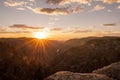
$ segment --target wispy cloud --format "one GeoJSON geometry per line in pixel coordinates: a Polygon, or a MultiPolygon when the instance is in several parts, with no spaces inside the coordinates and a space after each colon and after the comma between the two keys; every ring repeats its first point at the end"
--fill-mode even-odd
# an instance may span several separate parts
{"type": "Polygon", "coordinates": [[[1,34],[6,33],[30,33],[38,31],[41,31],[45,28],[43,27],[39,27],[29,26],[22,24],[14,24],[11,26],[9,26],[5,28],[0,28],[0,32],[1,34]]]}
{"type": "Polygon", "coordinates": [[[106,11],[111,12],[113,11],[109,9],[106,11]]]}
{"type": "Polygon", "coordinates": [[[110,27],[116,26],[116,24],[114,23],[109,23],[107,24],[103,24],[103,26],[110,27]]]}
{"type": "Polygon", "coordinates": [[[25,8],[20,7],[18,8],[15,9],[21,10],[25,10],[25,8]]]}
{"type": "Polygon", "coordinates": [[[61,20],[59,18],[55,17],[50,17],[51,22],[52,21],[56,21],[61,20]]]}
{"type": "Polygon", "coordinates": [[[119,4],[118,9],[120,9],[120,5],[119,4]]]}
{"type": "Polygon", "coordinates": [[[60,28],[52,28],[49,30],[54,31],[60,31],[64,29],[60,28]]]}
{"type": "Polygon", "coordinates": [[[1,34],[5,34],[8,33],[12,34],[19,33],[32,33],[29,31],[0,31],[1,34]]]}
{"type": "Polygon", "coordinates": [[[15,24],[13,25],[8,27],[12,28],[16,28],[27,29],[44,29],[44,27],[37,27],[29,26],[22,24],[15,24]]]}
{"type": "Polygon", "coordinates": [[[120,3],[120,0],[103,0],[103,3],[111,4],[116,3],[120,3]]]}
{"type": "Polygon", "coordinates": [[[35,0],[34,0],[30,0],[28,1],[35,2],[35,0]]]}
{"type": "Polygon", "coordinates": [[[50,25],[54,25],[56,23],[52,21],[52,22],[47,23],[50,25]]]}
{"type": "Polygon", "coordinates": [[[120,0],[47,0],[47,3],[50,4],[60,5],[71,4],[75,2],[82,4],[91,4],[91,2],[92,2],[95,1],[93,2],[102,1],[104,3],[108,4],[119,3],[120,3],[120,0]]]}
{"type": "Polygon", "coordinates": [[[96,33],[97,35],[106,36],[120,36],[120,32],[116,31],[104,31],[96,33]]]}
{"type": "Polygon", "coordinates": [[[72,33],[75,34],[73,33],[77,34],[81,33],[85,33],[94,32],[90,29],[83,29],[80,27],[67,27],[69,28],[64,28],[62,31],[65,33],[72,33]]]}
{"type": "Polygon", "coordinates": [[[92,30],[78,30],[74,31],[74,33],[85,33],[92,32],[92,30]]]}
{"type": "Polygon", "coordinates": [[[96,5],[93,10],[93,11],[105,9],[103,8],[106,8],[102,5],[96,5]]]}
{"type": "Polygon", "coordinates": [[[11,7],[13,7],[17,9],[18,10],[25,10],[27,6],[32,6],[37,2],[34,0],[5,0],[4,2],[4,6],[11,7]]]}
{"type": "Polygon", "coordinates": [[[10,7],[17,6],[22,6],[26,4],[28,2],[21,2],[23,1],[18,2],[12,1],[5,1],[4,4],[6,6],[12,6],[10,7]]]}
{"type": "Polygon", "coordinates": [[[6,30],[2,28],[1,29],[0,27],[0,32],[2,32],[6,30]]]}
{"type": "Polygon", "coordinates": [[[74,2],[77,2],[83,4],[89,4],[90,0],[47,0],[47,3],[50,4],[61,5],[70,4],[74,2]]]}

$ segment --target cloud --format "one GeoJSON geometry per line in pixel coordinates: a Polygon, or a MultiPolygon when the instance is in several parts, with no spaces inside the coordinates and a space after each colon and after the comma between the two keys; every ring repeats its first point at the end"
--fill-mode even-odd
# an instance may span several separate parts
{"type": "Polygon", "coordinates": [[[109,27],[116,26],[116,24],[114,23],[110,23],[108,24],[103,24],[103,26],[109,27]]]}
{"type": "Polygon", "coordinates": [[[54,15],[58,14],[65,15],[70,13],[65,9],[67,8],[42,8],[38,7],[40,8],[36,8],[26,7],[36,13],[43,14],[54,15]]]}
{"type": "Polygon", "coordinates": [[[8,33],[12,34],[19,33],[32,33],[29,31],[0,31],[1,34],[5,34],[8,33]]]}
{"type": "Polygon", "coordinates": [[[56,22],[50,22],[47,24],[52,25],[56,24],[54,23],[56,22]]]}
{"type": "Polygon", "coordinates": [[[2,32],[6,30],[2,28],[1,29],[0,27],[0,32],[2,32]]]}
{"type": "Polygon", "coordinates": [[[82,4],[89,4],[90,0],[72,0],[70,1],[78,2],[82,4]]]}
{"type": "Polygon", "coordinates": [[[116,3],[120,3],[120,0],[103,0],[103,3],[111,4],[116,3]]]}
{"type": "Polygon", "coordinates": [[[42,8],[38,7],[40,8],[36,8],[26,7],[36,13],[42,14],[53,15],[65,15],[73,13],[82,11],[83,9],[80,5],[78,6],[69,7],[63,8],[42,8]]]}
{"type": "Polygon", "coordinates": [[[54,31],[61,31],[63,29],[61,28],[52,28],[49,30],[54,31]]]}
{"type": "Polygon", "coordinates": [[[83,4],[89,4],[90,0],[47,0],[47,3],[50,4],[61,5],[70,4],[74,2],[77,2],[83,4]]]}
{"type": "Polygon", "coordinates": [[[0,28],[0,32],[1,34],[6,33],[31,33],[37,31],[43,30],[45,28],[43,27],[37,27],[29,26],[22,24],[14,24],[14,25],[6,27],[7,28],[0,28]]]}
{"type": "Polygon", "coordinates": [[[81,27],[69,27],[62,30],[64,31],[62,32],[67,33],[74,33],[72,34],[77,33],[75,34],[80,33],[85,33],[94,32],[92,30],[88,29],[81,29],[81,27]]]}
{"type": "Polygon", "coordinates": [[[28,1],[35,2],[35,0],[34,0],[30,0],[28,1]]]}
{"type": "Polygon", "coordinates": [[[25,10],[25,8],[20,7],[18,8],[15,9],[21,10],[25,10]]]}
{"type": "Polygon", "coordinates": [[[8,27],[12,28],[16,28],[27,29],[44,29],[44,27],[37,27],[29,26],[22,24],[15,24],[13,25],[8,27]]]}
{"type": "Polygon", "coordinates": [[[111,12],[113,11],[109,9],[106,11],[111,12]]]}
{"type": "Polygon", "coordinates": [[[119,4],[118,9],[120,9],[120,5],[119,4]]]}
{"type": "Polygon", "coordinates": [[[104,32],[100,32],[97,34],[104,36],[120,36],[120,32],[118,31],[102,31],[104,32]]]}
{"type": "Polygon", "coordinates": [[[48,5],[49,4],[52,4],[61,5],[69,3],[69,0],[47,0],[48,5]]]}
{"type": "Polygon", "coordinates": [[[120,32],[113,32],[112,31],[111,36],[120,36],[120,32]]]}
{"type": "Polygon", "coordinates": [[[51,17],[50,20],[55,21],[61,20],[59,18],[55,17],[51,17]]]}
{"type": "Polygon", "coordinates": [[[5,6],[12,6],[10,7],[18,6],[22,6],[28,2],[21,2],[23,1],[19,2],[14,1],[10,0],[12,1],[6,1],[4,2],[5,6]]]}
{"type": "Polygon", "coordinates": [[[78,30],[74,31],[74,33],[85,33],[92,32],[92,30],[78,30]]]}
{"type": "Polygon", "coordinates": [[[80,5],[73,5],[75,6],[71,6],[71,8],[70,8],[72,13],[75,13],[83,11],[83,7],[80,5]]]}
{"type": "Polygon", "coordinates": [[[93,10],[93,11],[105,9],[103,8],[106,8],[102,5],[96,5],[93,10]]]}
{"type": "Polygon", "coordinates": [[[14,7],[18,10],[25,10],[26,8],[26,6],[33,6],[35,2],[36,4],[36,1],[34,0],[5,0],[4,2],[4,6],[14,7]]]}

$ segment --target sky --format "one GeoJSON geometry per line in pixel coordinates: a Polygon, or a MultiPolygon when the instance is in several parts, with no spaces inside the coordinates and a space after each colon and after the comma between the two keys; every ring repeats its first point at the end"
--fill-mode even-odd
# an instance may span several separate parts
{"type": "Polygon", "coordinates": [[[120,36],[120,0],[0,0],[0,36],[1,38],[12,37],[34,37],[34,33],[37,32],[46,32],[49,34],[48,38],[51,39],[64,40],[74,38],[79,38],[93,36],[120,36]]]}

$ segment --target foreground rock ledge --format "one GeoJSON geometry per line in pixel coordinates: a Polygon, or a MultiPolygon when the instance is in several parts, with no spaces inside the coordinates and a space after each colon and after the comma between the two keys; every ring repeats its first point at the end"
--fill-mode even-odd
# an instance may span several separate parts
{"type": "Polygon", "coordinates": [[[120,80],[120,62],[115,62],[117,63],[114,63],[110,65],[97,70],[94,70],[93,73],[102,74],[103,74],[115,79],[120,80]]]}
{"type": "Polygon", "coordinates": [[[43,80],[113,80],[113,79],[108,77],[105,75],[101,74],[97,74],[93,73],[94,74],[90,73],[75,73],[67,71],[62,71],[58,72],[52,75],[45,79],[43,80]]]}

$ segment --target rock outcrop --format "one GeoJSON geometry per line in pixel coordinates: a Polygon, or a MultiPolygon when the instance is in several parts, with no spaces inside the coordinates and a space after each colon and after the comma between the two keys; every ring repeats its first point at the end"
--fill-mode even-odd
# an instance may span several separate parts
{"type": "Polygon", "coordinates": [[[94,70],[93,73],[102,74],[103,74],[115,79],[120,80],[120,62],[116,62],[118,63],[114,63],[110,65],[97,70],[94,70]]]}
{"type": "Polygon", "coordinates": [[[93,73],[94,74],[90,73],[75,73],[67,71],[62,71],[58,72],[52,75],[45,79],[43,80],[113,80],[113,79],[108,77],[105,75],[101,74],[97,74],[93,73]]]}

